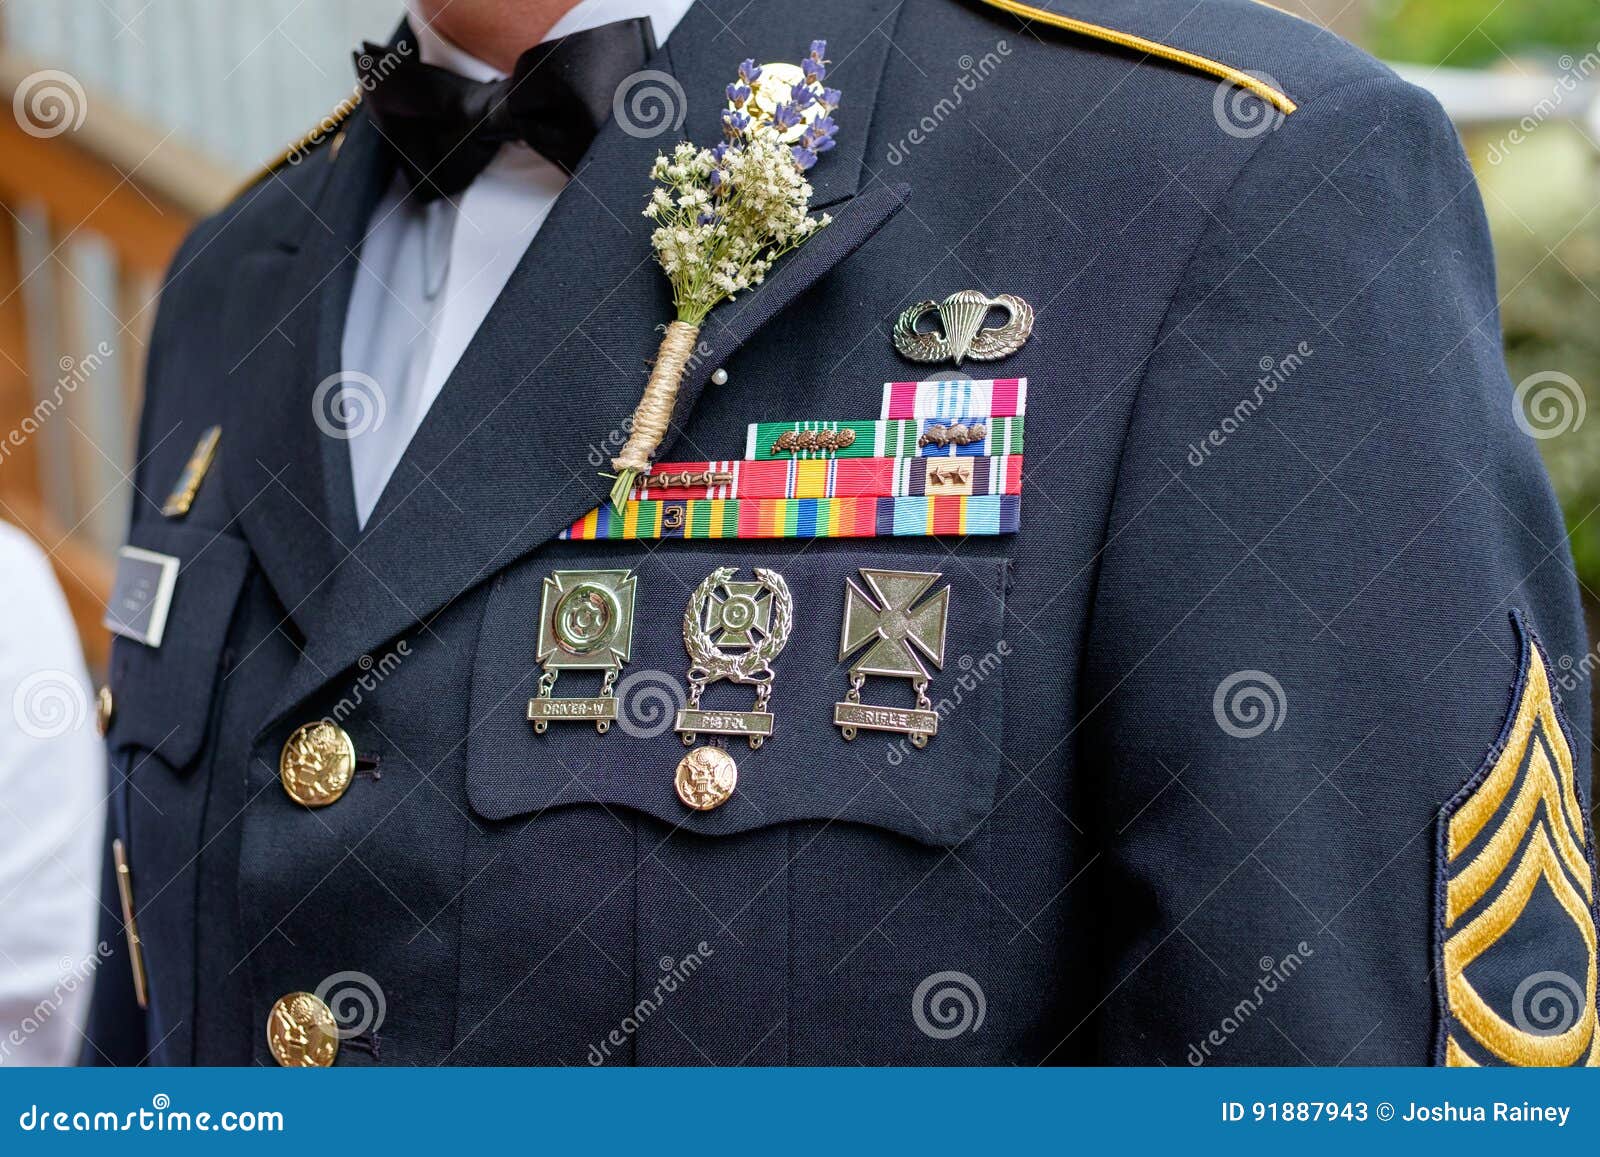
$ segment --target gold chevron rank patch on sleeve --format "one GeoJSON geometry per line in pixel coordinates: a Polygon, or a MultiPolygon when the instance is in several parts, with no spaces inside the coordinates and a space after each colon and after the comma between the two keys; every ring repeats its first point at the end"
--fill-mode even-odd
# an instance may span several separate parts
{"type": "Polygon", "coordinates": [[[1600,1035],[1596,1031],[1596,973],[1595,874],[1589,826],[1578,789],[1573,752],[1555,704],[1546,655],[1521,614],[1512,614],[1521,645],[1520,673],[1510,712],[1497,745],[1483,767],[1443,809],[1438,836],[1436,963],[1442,992],[1436,1060],[1451,1066],[1505,1065],[1538,1066],[1600,1065],[1600,1035]]]}

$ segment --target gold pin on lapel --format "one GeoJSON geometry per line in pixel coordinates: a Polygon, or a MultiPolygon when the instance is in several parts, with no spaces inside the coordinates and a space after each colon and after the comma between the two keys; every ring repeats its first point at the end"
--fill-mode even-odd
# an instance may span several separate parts
{"type": "Polygon", "coordinates": [[[122,840],[118,838],[111,841],[116,880],[123,917],[125,934],[131,963],[136,1001],[140,1009],[148,1009],[148,990],[141,941],[135,915],[131,876],[131,872],[122,840]]]}
{"type": "Polygon", "coordinates": [[[169,518],[182,518],[189,512],[200,487],[213,462],[222,431],[220,426],[213,426],[204,431],[189,458],[173,490],[166,500],[162,508],[163,515],[169,518]]]}

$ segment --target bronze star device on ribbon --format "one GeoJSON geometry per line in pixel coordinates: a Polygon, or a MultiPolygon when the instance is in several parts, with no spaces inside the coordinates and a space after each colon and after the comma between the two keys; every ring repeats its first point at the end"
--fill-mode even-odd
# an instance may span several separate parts
{"type": "Polygon", "coordinates": [[[804,175],[833,144],[836,127],[832,117],[841,94],[824,86],[826,42],[818,40],[802,63],[759,66],[747,59],[727,91],[729,106],[723,117],[725,141],[708,150],[681,141],[670,156],[658,155],[651,174],[658,184],[643,215],[658,223],[651,240],[659,261],[672,286],[676,318],[666,330],[643,395],[634,412],[629,438],[611,464],[617,473],[610,501],[619,512],[666,434],[681,383],[704,319],[716,305],[760,284],[776,260],[799,245],[831,219],[808,217],[812,189],[804,175]]]}

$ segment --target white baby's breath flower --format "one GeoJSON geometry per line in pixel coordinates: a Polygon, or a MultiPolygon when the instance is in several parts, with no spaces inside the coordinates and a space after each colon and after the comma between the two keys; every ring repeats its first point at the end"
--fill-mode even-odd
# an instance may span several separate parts
{"type": "Polygon", "coordinates": [[[806,211],[813,192],[790,148],[769,124],[756,124],[718,153],[682,141],[655,161],[650,172],[655,182],[645,214],[658,224],[651,237],[659,262],[672,283],[679,319],[696,324],[718,303],[761,284],[776,259],[821,229],[829,218],[811,218],[806,211]]]}

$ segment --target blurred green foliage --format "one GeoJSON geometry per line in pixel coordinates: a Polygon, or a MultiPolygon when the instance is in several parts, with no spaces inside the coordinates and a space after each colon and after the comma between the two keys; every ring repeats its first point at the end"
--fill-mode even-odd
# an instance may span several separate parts
{"type": "MultiPolygon", "coordinates": [[[[1566,514],[1576,566],[1592,601],[1600,597],[1600,441],[1600,281],[1600,215],[1590,215],[1572,233],[1550,245],[1518,228],[1501,229],[1497,242],[1503,300],[1502,315],[1508,365],[1513,381],[1521,383],[1536,373],[1564,373],[1585,392],[1581,422],[1575,407],[1571,412],[1577,424],[1559,435],[1542,440],[1541,448],[1566,514]]],[[[1529,422],[1536,428],[1550,428],[1532,413],[1529,422]]],[[[1577,402],[1567,388],[1558,389],[1577,402]]]]}
{"type": "MultiPolygon", "coordinates": [[[[1505,148],[1504,128],[1480,127],[1473,155],[1479,163],[1496,244],[1506,355],[1512,382],[1523,383],[1535,374],[1563,374],[1583,391],[1584,419],[1566,432],[1539,444],[1566,514],[1576,563],[1590,602],[1600,604],[1600,212],[1592,211],[1600,183],[1600,157],[1577,128],[1551,123],[1537,128],[1538,142],[1508,150],[1503,166],[1486,166],[1484,145],[1497,137],[1505,148]],[[1549,144],[1566,137],[1579,162],[1554,166],[1549,144]]],[[[1556,73],[1564,55],[1582,58],[1600,46],[1600,0],[1367,0],[1363,41],[1372,53],[1391,61],[1462,68],[1507,69],[1519,62],[1556,73]]],[[[1537,415],[1530,414],[1530,425],[1547,428],[1537,415]]]]}
{"type": "Polygon", "coordinates": [[[1554,57],[1568,52],[1587,53],[1600,41],[1600,4],[1593,0],[1375,0],[1371,9],[1365,45],[1375,54],[1389,60],[1467,68],[1497,66],[1508,56],[1554,57]]]}

